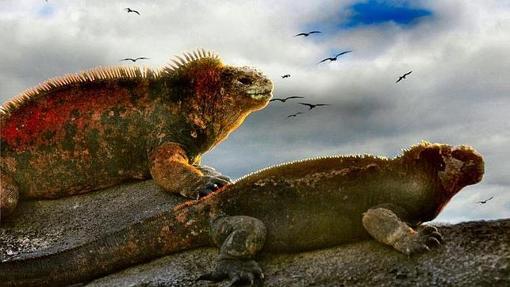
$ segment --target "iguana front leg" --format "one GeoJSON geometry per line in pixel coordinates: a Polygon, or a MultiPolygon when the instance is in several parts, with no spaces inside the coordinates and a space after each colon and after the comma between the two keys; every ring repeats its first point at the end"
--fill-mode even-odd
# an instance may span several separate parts
{"type": "Polygon", "coordinates": [[[415,230],[399,218],[395,212],[387,208],[377,207],[370,209],[363,214],[362,223],[365,228],[371,236],[380,242],[391,246],[400,252],[409,255],[422,252],[427,251],[431,248],[439,246],[442,241],[442,237],[435,227],[431,226],[422,226],[415,230]]]}
{"type": "Polygon", "coordinates": [[[180,194],[186,197],[195,199],[211,192],[230,182],[224,178],[212,175],[205,175],[198,169],[189,163],[189,160],[184,149],[178,144],[169,142],[156,147],[149,155],[150,167],[150,172],[155,182],[167,191],[180,194]]]}
{"type": "Polygon", "coordinates": [[[211,233],[212,240],[220,249],[220,253],[216,263],[215,269],[211,272],[200,276],[197,280],[221,281],[228,278],[231,286],[243,281],[248,282],[252,285],[256,282],[261,282],[264,276],[262,270],[256,261],[252,260],[259,250],[261,250],[264,244],[266,236],[266,229],[262,221],[252,217],[244,216],[230,216],[219,218],[212,222],[211,233]]]}

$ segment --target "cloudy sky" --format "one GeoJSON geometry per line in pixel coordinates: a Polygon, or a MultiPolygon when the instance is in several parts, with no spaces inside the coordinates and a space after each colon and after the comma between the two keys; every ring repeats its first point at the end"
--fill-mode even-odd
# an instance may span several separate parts
{"type": "Polygon", "coordinates": [[[350,1],[314,0],[306,1],[284,0],[251,1],[181,0],[110,1],[90,0],[0,0],[0,101],[4,102],[24,90],[51,77],[99,66],[129,65],[118,61],[122,58],[144,56],[151,58],[143,64],[156,68],[166,64],[171,56],[199,48],[216,51],[227,64],[255,66],[275,81],[274,97],[304,96],[307,102],[331,104],[308,112],[296,102],[276,103],[253,115],[221,145],[204,157],[205,163],[234,178],[263,167],[281,162],[320,155],[356,153],[372,153],[391,157],[399,154],[400,150],[424,139],[434,142],[472,145],[485,156],[486,175],[482,183],[466,188],[456,196],[436,221],[449,222],[510,217],[510,52],[510,0],[465,0],[428,1],[386,0],[350,1]],[[345,50],[353,50],[336,62],[316,64],[323,58],[345,50]],[[324,33],[308,37],[293,37],[296,33],[318,29],[324,33]],[[406,79],[395,85],[397,77],[410,70],[414,72],[406,79]],[[139,10],[141,15],[127,14],[124,10],[127,6],[139,10]],[[475,202],[491,196],[495,198],[483,206],[475,202]],[[290,119],[286,116],[299,111],[306,113],[290,119]],[[292,77],[284,79],[279,76],[289,73],[292,77]]]}

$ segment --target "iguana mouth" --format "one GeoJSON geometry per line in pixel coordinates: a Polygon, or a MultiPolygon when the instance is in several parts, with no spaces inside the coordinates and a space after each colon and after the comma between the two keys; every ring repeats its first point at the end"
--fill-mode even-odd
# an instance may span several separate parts
{"type": "Polygon", "coordinates": [[[268,101],[272,96],[272,92],[274,87],[272,82],[268,79],[265,79],[260,83],[252,86],[248,89],[246,90],[246,94],[252,98],[252,99],[262,101],[268,101]]]}
{"type": "Polygon", "coordinates": [[[247,94],[252,98],[256,100],[265,100],[271,98],[272,96],[271,90],[267,91],[259,92],[248,92],[247,94]]]}

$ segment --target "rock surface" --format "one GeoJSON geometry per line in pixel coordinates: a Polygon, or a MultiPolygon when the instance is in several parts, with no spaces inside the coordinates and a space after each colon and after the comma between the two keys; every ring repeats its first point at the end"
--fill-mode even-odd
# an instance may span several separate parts
{"type": "Polygon", "coordinates": [[[170,209],[186,200],[182,197],[166,193],[159,188],[152,180],[130,183],[92,193],[55,200],[27,201],[22,201],[13,215],[8,218],[3,218],[0,227],[0,262],[15,258],[30,258],[58,252],[76,246],[144,219],[155,215],[165,209],[170,209]]]}
{"type": "MultiPolygon", "coordinates": [[[[438,225],[446,244],[428,253],[409,258],[372,240],[325,249],[295,254],[261,254],[259,261],[266,273],[265,286],[510,286],[510,218],[494,221],[467,222],[454,225],[438,225]]],[[[151,181],[128,184],[89,194],[51,201],[22,202],[14,215],[0,225],[0,262],[16,258],[30,258],[58,252],[70,248],[152,216],[183,202],[183,198],[163,192],[151,181]]],[[[219,283],[195,282],[195,278],[213,267],[217,251],[213,248],[204,248],[171,255],[115,273],[88,283],[88,286],[227,286],[228,282],[219,283]]]]}
{"type": "MultiPolygon", "coordinates": [[[[259,262],[265,271],[265,286],[480,286],[510,286],[510,219],[494,221],[469,222],[453,225],[443,225],[437,226],[444,236],[445,244],[440,248],[418,256],[408,257],[372,240],[340,246],[333,248],[295,254],[262,255],[259,262]]],[[[217,251],[211,247],[175,254],[98,279],[88,284],[87,287],[122,286],[228,286],[228,281],[220,284],[192,281],[198,276],[212,267],[217,251]]]]}

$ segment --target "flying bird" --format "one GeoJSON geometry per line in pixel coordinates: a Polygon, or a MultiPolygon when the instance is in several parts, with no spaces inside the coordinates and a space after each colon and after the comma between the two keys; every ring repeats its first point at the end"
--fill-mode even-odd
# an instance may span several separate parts
{"type": "Polygon", "coordinates": [[[298,104],[304,105],[309,107],[309,110],[311,110],[317,107],[324,106],[329,106],[329,104],[318,104],[302,103],[301,102],[298,104]]]}
{"type": "Polygon", "coordinates": [[[292,114],[287,116],[287,118],[296,117],[297,115],[304,114],[302,112],[298,112],[294,114],[292,114]]]}
{"type": "Polygon", "coordinates": [[[280,101],[284,103],[285,102],[290,99],[300,98],[304,98],[305,97],[297,96],[289,96],[291,97],[281,98],[275,98],[270,100],[270,102],[273,101],[280,101]]]}
{"type": "Polygon", "coordinates": [[[134,10],[130,8],[126,8],[124,9],[128,12],[126,13],[135,13],[139,15],[141,14],[136,10],[134,10]]]}
{"type": "Polygon", "coordinates": [[[490,200],[494,198],[494,196],[491,196],[490,198],[476,202],[480,204],[485,204],[486,203],[490,200]]]}
{"type": "Polygon", "coordinates": [[[290,74],[286,74],[281,76],[282,79],[291,77],[291,75],[290,74]]]}
{"type": "Polygon", "coordinates": [[[396,82],[397,83],[401,81],[402,79],[406,79],[406,75],[407,76],[413,72],[411,71],[408,72],[401,76],[399,78],[396,82]]]}
{"type": "Polygon", "coordinates": [[[329,60],[330,62],[335,61],[337,61],[338,57],[348,53],[349,53],[353,52],[349,50],[350,51],[344,51],[340,53],[339,53],[335,56],[334,57],[330,57],[326,58],[319,62],[319,64],[329,60]]]}
{"type": "Polygon", "coordinates": [[[132,61],[133,63],[139,60],[141,60],[150,59],[146,57],[138,57],[136,58],[125,58],[120,60],[123,61],[132,61]]]}
{"type": "Polygon", "coordinates": [[[307,37],[312,34],[321,33],[321,31],[311,31],[309,32],[303,32],[295,35],[294,37],[301,36],[307,37]]]}

